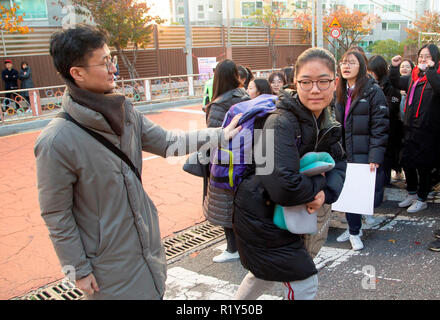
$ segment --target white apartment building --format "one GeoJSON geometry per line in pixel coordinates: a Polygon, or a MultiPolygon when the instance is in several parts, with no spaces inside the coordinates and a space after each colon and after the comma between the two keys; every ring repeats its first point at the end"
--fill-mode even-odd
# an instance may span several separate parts
{"type": "Polygon", "coordinates": [[[405,28],[411,27],[414,20],[423,15],[426,10],[433,11],[440,11],[440,0],[333,0],[334,3],[342,4],[353,10],[353,9],[378,15],[381,19],[381,22],[376,25],[371,35],[368,36],[359,44],[365,48],[374,41],[392,39],[398,41],[402,41],[406,39],[407,35],[405,28]]]}

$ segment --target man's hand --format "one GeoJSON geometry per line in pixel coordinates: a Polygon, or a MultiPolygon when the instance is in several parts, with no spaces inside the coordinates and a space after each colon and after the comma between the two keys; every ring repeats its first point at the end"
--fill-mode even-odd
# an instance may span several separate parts
{"type": "Polygon", "coordinates": [[[95,291],[99,292],[99,288],[96,280],[93,274],[94,273],[92,273],[87,276],[83,278],[76,281],[76,287],[85,292],[89,295],[93,295],[95,291]]]}
{"type": "Polygon", "coordinates": [[[392,66],[396,67],[399,66],[402,61],[402,57],[400,55],[396,55],[398,56],[393,57],[391,61],[392,62],[392,66]]]}
{"type": "Polygon", "coordinates": [[[238,114],[231,120],[230,124],[223,129],[224,137],[226,141],[228,141],[234,137],[241,129],[242,128],[241,126],[237,127],[236,127],[240,118],[241,118],[242,114],[238,114]]]}
{"type": "Polygon", "coordinates": [[[311,214],[313,213],[320,208],[321,208],[325,201],[325,194],[322,190],[315,196],[314,201],[313,201],[306,204],[307,211],[311,214]]]}

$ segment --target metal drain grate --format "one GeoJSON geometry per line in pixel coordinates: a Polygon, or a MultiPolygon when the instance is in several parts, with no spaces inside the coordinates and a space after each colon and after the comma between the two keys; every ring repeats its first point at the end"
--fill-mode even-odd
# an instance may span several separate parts
{"type": "MultiPolygon", "coordinates": [[[[163,240],[167,262],[171,263],[196,249],[201,249],[207,246],[224,235],[224,231],[222,227],[215,226],[206,221],[196,226],[187,229],[173,236],[167,238],[163,240]]],[[[80,300],[84,297],[84,293],[73,284],[65,279],[64,279],[48,285],[31,292],[23,296],[12,299],[14,300],[80,300]]]]}
{"type": "Polygon", "coordinates": [[[84,295],[82,291],[75,287],[75,285],[68,281],[64,279],[57,282],[46,286],[29,293],[21,297],[15,299],[17,300],[78,300],[83,299],[84,295]]]}

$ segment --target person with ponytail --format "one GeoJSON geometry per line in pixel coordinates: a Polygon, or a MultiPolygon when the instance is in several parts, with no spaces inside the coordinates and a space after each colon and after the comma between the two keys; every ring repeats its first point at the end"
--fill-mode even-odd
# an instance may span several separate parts
{"type": "MultiPolygon", "coordinates": [[[[336,119],[343,125],[343,139],[348,163],[369,164],[372,172],[376,171],[376,182],[374,200],[374,207],[379,206],[383,200],[384,190],[384,175],[383,166],[385,153],[388,140],[389,123],[387,101],[383,92],[374,79],[369,77],[367,73],[367,63],[363,56],[357,51],[352,50],[345,53],[340,61],[339,80],[336,92],[336,119]]],[[[337,238],[338,243],[350,240],[353,250],[361,250],[364,246],[361,239],[362,215],[347,212],[346,216],[349,228],[337,238]]]]}
{"type": "Polygon", "coordinates": [[[406,210],[410,213],[415,213],[428,208],[426,201],[431,188],[431,171],[438,165],[439,159],[440,119],[440,70],[439,66],[440,54],[438,47],[433,44],[426,44],[419,49],[418,56],[418,64],[413,70],[411,76],[400,76],[398,67],[402,61],[402,56],[396,56],[392,58],[392,66],[390,70],[390,79],[394,87],[407,91],[407,97],[404,109],[404,137],[401,161],[406,177],[408,195],[403,201],[399,203],[399,207],[410,207],[406,210]]]}

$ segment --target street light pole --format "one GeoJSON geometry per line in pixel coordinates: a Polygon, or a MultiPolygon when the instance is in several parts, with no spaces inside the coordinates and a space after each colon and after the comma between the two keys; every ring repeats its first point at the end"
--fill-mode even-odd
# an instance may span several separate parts
{"type": "Polygon", "coordinates": [[[194,95],[193,77],[188,76],[193,74],[192,51],[192,38],[190,21],[189,8],[189,0],[184,0],[184,6],[185,28],[185,37],[186,39],[185,44],[186,64],[186,68],[188,77],[189,91],[189,95],[192,96],[194,95]]]}
{"type": "Polygon", "coordinates": [[[317,2],[317,42],[317,46],[322,48],[323,46],[323,25],[322,6],[322,0],[316,0],[317,2]]]}
{"type": "Polygon", "coordinates": [[[315,47],[315,0],[312,0],[312,4],[311,27],[311,35],[312,37],[311,42],[312,40],[311,45],[313,47],[315,47]]]}

